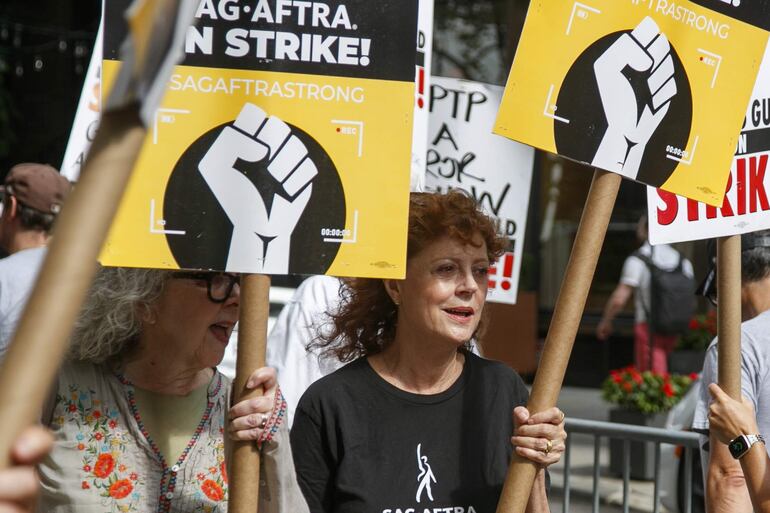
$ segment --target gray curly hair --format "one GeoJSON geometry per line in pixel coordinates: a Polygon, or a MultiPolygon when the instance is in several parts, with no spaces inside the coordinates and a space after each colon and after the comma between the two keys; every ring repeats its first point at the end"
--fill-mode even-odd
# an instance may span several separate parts
{"type": "Polygon", "coordinates": [[[152,305],[160,296],[171,273],[163,270],[110,267],[100,267],[97,272],[74,328],[68,359],[76,361],[85,361],[99,364],[110,361],[117,362],[135,347],[135,343],[141,331],[143,317],[151,311],[152,305]]]}

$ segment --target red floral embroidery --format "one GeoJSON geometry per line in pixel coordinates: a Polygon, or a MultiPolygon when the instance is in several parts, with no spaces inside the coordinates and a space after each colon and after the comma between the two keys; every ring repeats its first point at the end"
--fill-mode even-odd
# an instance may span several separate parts
{"type": "Polygon", "coordinates": [[[221,486],[211,479],[207,479],[201,484],[201,489],[206,496],[213,501],[218,502],[224,499],[224,492],[221,486]]]}
{"type": "Polygon", "coordinates": [[[205,474],[201,473],[198,473],[197,476],[196,476],[199,481],[203,481],[205,478],[206,477],[205,474]]]}
{"type": "Polygon", "coordinates": [[[100,411],[96,410],[92,413],[92,414],[95,419],[99,419],[101,416],[101,415],[100,411]]]}
{"type": "Polygon", "coordinates": [[[126,468],[126,466],[122,464],[120,466],[119,464],[118,471],[121,472],[125,472],[126,468]]]}
{"type": "Polygon", "coordinates": [[[79,443],[77,446],[77,449],[82,451],[83,450],[85,449],[85,445],[83,443],[79,443]]]}
{"type": "Polygon", "coordinates": [[[98,441],[99,441],[103,439],[103,434],[99,432],[98,432],[94,434],[94,438],[98,441]]]}
{"type": "Polygon", "coordinates": [[[113,428],[117,427],[117,422],[114,420],[110,420],[108,424],[110,428],[111,429],[115,429],[113,428]]]}
{"type": "Polygon", "coordinates": [[[69,412],[73,412],[77,411],[77,407],[74,403],[70,403],[72,404],[69,404],[68,409],[69,412]]]}
{"type": "Polygon", "coordinates": [[[135,481],[138,479],[138,475],[134,472],[132,472],[129,477],[130,480],[135,481]]]}
{"type": "Polygon", "coordinates": [[[92,471],[91,470],[91,466],[89,465],[84,465],[83,467],[83,471],[88,472],[92,471]]]}
{"type": "Polygon", "coordinates": [[[228,479],[225,462],[223,461],[220,465],[220,470],[222,478],[225,484],[229,483],[228,482],[228,479]]]}
{"type": "Polygon", "coordinates": [[[110,496],[116,499],[121,499],[127,496],[133,490],[133,486],[131,482],[127,479],[122,479],[115,482],[110,486],[109,491],[110,496]]]}
{"type": "Polygon", "coordinates": [[[90,485],[86,481],[82,481],[81,488],[84,489],[90,489],[90,485]]]}
{"type": "Polygon", "coordinates": [[[113,456],[105,453],[99,455],[93,471],[94,475],[99,478],[106,478],[114,470],[115,462],[113,456]]]}

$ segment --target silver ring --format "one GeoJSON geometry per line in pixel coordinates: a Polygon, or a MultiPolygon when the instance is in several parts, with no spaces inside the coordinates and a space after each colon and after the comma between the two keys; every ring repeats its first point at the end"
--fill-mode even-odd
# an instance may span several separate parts
{"type": "Polygon", "coordinates": [[[260,429],[264,429],[266,426],[268,420],[268,416],[264,413],[260,415],[262,416],[259,426],[260,429]]]}

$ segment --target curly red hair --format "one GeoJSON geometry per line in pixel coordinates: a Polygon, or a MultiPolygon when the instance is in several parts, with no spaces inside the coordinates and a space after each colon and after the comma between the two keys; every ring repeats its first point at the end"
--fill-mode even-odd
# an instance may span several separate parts
{"type": "MultiPolygon", "coordinates": [[[[361,356],[368,356],[380,352],[392,342],[395,336],[398,310],[386,291],[382,279],[354,278],[345,281],[341,289],[339,309],[335,312],[328,312],[332,320],[331,329],[311,345],[335,356],[342,361],[349,361],[361,356]]],[[[505,241],[497,233],[495,221],[481,211],[473,198],[463,191],[453,190],[447,193],[414,193],[410,194],[407,252],[407,261],[440,238],[447,236],[462,243],[478,247],[479,235],[486,245],[487,256],[492,263],[503,253],[505,241]]]]}

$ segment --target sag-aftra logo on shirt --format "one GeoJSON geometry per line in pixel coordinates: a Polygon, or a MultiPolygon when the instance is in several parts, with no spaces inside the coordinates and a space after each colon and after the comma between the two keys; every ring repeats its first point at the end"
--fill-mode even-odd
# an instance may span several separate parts
{"type": "MultiPolygon", "coordinates": [[[[429,461],[428,456],[422,452],[422,445],[420,442],[416,447],[417,465],[417,487],[415,500],[418,504],[426,502],[434,502],[432,484],[437,484],[437,480],[429,461]]],[[[476,513],[476,509],[472,506],[425,506],[413,506],[390,508],[383,509],[381,513],[476,513]]]]}

